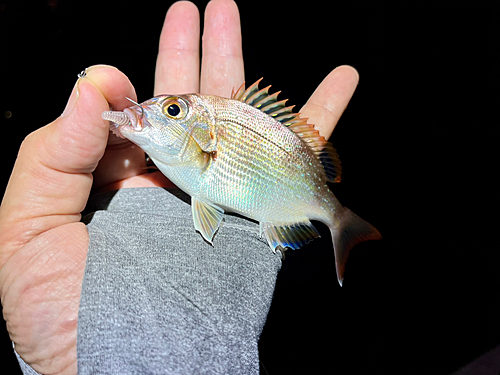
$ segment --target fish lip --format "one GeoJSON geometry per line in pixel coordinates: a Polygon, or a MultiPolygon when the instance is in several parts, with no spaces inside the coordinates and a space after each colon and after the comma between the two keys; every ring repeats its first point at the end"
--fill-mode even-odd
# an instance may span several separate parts
{"type": "Polygon", "coordinates": [[[140,121],[138,118],[138,112],[135,110],[131,108],[126,108],[122,111],[129,117],[130,123],[129,125],[126,125],[126,127],[131,128],[135,131],[139,131],[142,130],[142,118],[140,121]]]}
{"type": "Polygon", "coordinates": [[[145,121],[142,117],[142,111],[139,116],[139,111],[132,108],[125,108],[121,113],[125,114],[128,120],[128,124],[121,124],[110,121],[110,130],[118,137],[124,139],[129,138],[125,135],[129,133],[139,132],[143,130],[143,126],[145,125],[145,121]]]}

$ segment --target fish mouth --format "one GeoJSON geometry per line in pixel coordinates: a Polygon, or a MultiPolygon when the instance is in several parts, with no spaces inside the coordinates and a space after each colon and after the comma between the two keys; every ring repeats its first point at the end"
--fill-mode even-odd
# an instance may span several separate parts
{"type": "Polygon", "coordinates": [[[127,133],[140,131],[143,129],[142,122],[138,117],[136,112],[130,108],[126,108],[122,111],[104,111],[102,114],[102,118],[105,120],[110,121],[110,129],[114,134],[120,138],[125,139],[124,133],[125,134],[127,133]]]}

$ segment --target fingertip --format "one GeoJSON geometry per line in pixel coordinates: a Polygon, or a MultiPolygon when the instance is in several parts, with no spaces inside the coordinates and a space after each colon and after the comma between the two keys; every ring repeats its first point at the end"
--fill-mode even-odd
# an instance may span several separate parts
{"type": "Polygon", "coordinates": [[[82,82],[86,79],[91,79],[87,77],[91,74],[94,78],[98,76],[103,76],[109,75],[110,71],[114,71],[113,74],[120,71],[115,67],[108,65],[94,65],[87,68],[78,75],[78,80],[74,86],[67,104],[63,112],[60,117],[65,117],[69,115],[74,109],[79,97],[80,92],[79,88],[82,82]]]}
{"type": "Polygon", "coordinates": [[[38,148],[38,159],[43,160],[43,164],[59,171],[70,173],[89,173],[93,171],[104,152],[109,134],[109,127],[101,117],[101,113],[109,108],[105,97],[96,85],[90,80],[85,77],[79,79],[76,85],[76,98],[71,111],[40,130],[43,136],[37,137],[42,140],[38,148]]]}
{"type": "Polygon", "coordinates": [[[92,71],[106,70],[109,69],[119,71],[119,69],[111,65],[105,64],[95,64],[85,69],[84,74],[85,72],[84,76],[85,76],[92,71]]]}
{"type": "Polygon", "coordinates": [[[190,37],[192,33],[188,33],[187,30],[179,30],[186,28],[191,29],[195,28],[199,29],[199,17],[200,19],[199,11],[196,5],[192,2],[182,0],[184,1],[178,1],[171,5],[167,12],[165,19],[164,26],[167,30],[162,30],[160,37],[160,49],[164,46],[169,47],[173,42],[178,43],[183,43],[183,40],[179,41],[171,40],[170,36],[174,32],[182,37],[190,37]]]}
{"type": "Polygon", "coordinates": [[[125,98],[128,97],[134,100],[137,100],[137,96],[133,85],[125,74],[115,67],[108,65],[95,65],[87,68],[85,77],[80,79],[82,82],[87,80],[93,83],[102,94],[107,102],[111,104],[115,109],[120,110],[130,106],[130,102],[125,98]]]}
{"type": "Polygon", "coordinates": [[[181,0],[176,2],[171,5],[167,12],[167,15],[172,12],[182,12],[182,13],[186,12],[199,14],[198,9],[196,5],[190,1],[185,0],[181,0]]]}
{"type": "Polygon", "coordinates": [[[208,36],[217,36],[226,39],[226,38],[233,39],[241,39],[240,16],[238,7],[234,0],[211,0],[207,5],[205,11],[205,34],[209,34],[208,36]],[[216,35],[211,35],[213,32],[216,35]]]}
{"type": "Polygon", "coordinates": [[[49,149],[58,150],[54,164],[64,165],[64,170],[92,170],[103,154],[106,146],[109,134],[109,124],[101,118],[102,111],[108,111],[110,105],[119,110],[131,105],[125,97],[136,98],[135,91],[127,77],[115,67],[104,65],[96,65],[87,69],[78,80],[70,100],[71,109],[54,123],[54,132],[48,141],[49,149]]]}
{"type": "Polygon", "coordinates": [[[359,73],[357,69],[350,65],[342,65],[338,67],[333,71],[335,71],[340,72],[346,76],[350,77],[355,83],[359,82],[359,73]]]}
{"type": "Polygon", "coordinates": [[[352,96],[359,82],[359,74],[357,70],[353,67],[349,65],[343,65],[336,68],[325,78],[325,82],[333,88],[334,86],[336,90],[342,90],[350,93],[351,97],[352,96]]]}
{"type": "Polygon", "coordinates": [[[355,91],[359,81],[359,74],[356,69],[348,65],[342,65],[331,71],[318,87],[300,112],[307,117],[310,117],[312,122],[326,139],[330,136],[338,121],[348,104],[355,91]]]}
{"type": "Polygon", "coordinates": [[[155,86],[154,91],[155,95],[169,93],[173,93],[178,94],[199,91],[199,51],[200,17],[198,9],[195,4],[188,1],[178,1],[171,6],[166,15],[160,38],[155,77],[155,86]]]}
{"type": "Polygon", "coordinates": [[[80,78],[77,84],[77,94],[78,98],[74,109],[68,117],[70,121],[78,123],[81,126],[85,124],[95,123],[104,124],[104,119],[103,121],[100,114],[104,111],[109,110],[108,102],[105,96],[98,86],[91,80],[86,78],[80,78]],[[99,119],[102,121],[95,121],[99,119]]]}
{"type": "Polygon", "coordinates": [[[319,86],[317,92],[319,97],[323,96],[323,101],[328,102],[328,97],[332,98],[336,102],[340,99],[342,99],[342,106],[346,106],[345,100],[349,101],[354,93],[359,82],[359,73],[355,68],[349,65],[342,65],[331,71],[319,86]]]}
{"type": "Polygon", "coordinates": [[[236,2],[233,0],[212,0],[208,2],[206,8],[207,10],[214,6],[218,7],[221,6],[225,6],[238,10],[238,8],[236,2]]]}

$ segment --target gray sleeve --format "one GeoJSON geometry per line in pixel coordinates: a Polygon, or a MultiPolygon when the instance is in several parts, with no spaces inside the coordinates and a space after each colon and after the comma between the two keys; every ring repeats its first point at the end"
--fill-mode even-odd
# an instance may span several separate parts
{"type": "Polygon", "coordinates": [[[86,216],[90,241],[79,312],[77,349],[79,374],[259,374],[259,364],[257,344],[269,310],[277,274],[281,266],[281,255],[272,253],[267,244],[259,235],[258,224],[240,217],[227,215],[211,246],[194,229],[189,202],[163,188],[141,188],[137,189],[124,189],[95,197],[89,206],[92,213],[86,216]]]}
{"type": "MultiPolygon", "coordinates": [[[[18,361],[21,370],[24,375],[41,375],[25,362],[24,361],[14,349],[14,352],[18,361]]],[[[14,348],[14,343],[13,346],[14,348]]]]}

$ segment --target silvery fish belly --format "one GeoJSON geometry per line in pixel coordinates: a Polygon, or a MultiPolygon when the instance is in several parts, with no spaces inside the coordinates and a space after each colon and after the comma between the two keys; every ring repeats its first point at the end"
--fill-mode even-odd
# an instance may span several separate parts
{"type": "Polygon", "coordinates": [[[191,196],[194,225],[206,241],[211,243],[226,212],[235,212],[260,222],[261,234],[266,238],[272,250],[289,248],[296,249],[320,235],[309,220],[321,221],[330,227],[334,248],[338,281],[342,283],[347,256],[351,248],[361,241],[380,238],[380,234],[375,228],[341,205],[330,190],[327,182],[340,182],[341,168],[337,153],[312,125],[292,112],[293,106],[287,107],[286,100],[277,100],[278,93],[269,95],[269,87],[259,90],[258,81],[245,90],[244,84],[228,98],[198,94],[178,95],[161,95],[126,109],[122,112],[111,111],[103,113],[103,118],[110,121],[114,133],[135,143],[143,149],[170,180],[191,196]]]}

